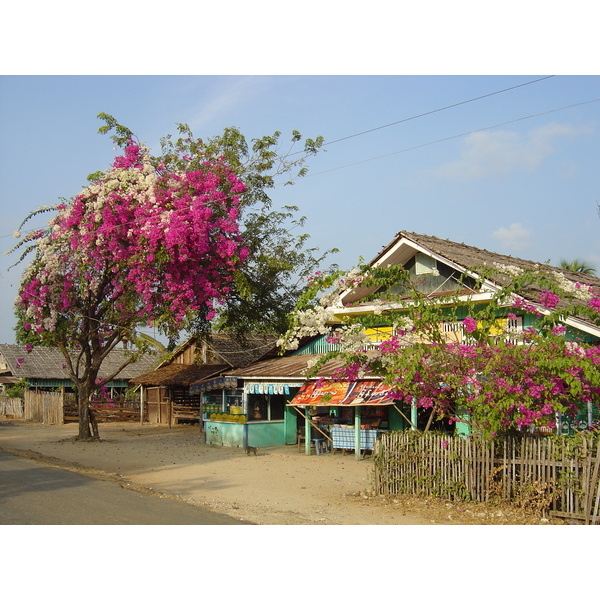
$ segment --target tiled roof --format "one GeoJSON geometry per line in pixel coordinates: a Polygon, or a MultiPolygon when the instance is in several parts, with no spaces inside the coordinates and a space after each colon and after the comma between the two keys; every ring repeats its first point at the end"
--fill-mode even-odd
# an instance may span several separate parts
{"type": "MultiPolygon", "coordinates": [[[[8,365],[13,376],[32,379],[69,379],[64,357],[58,348],[37,346],[27,353],[25,346],[6,344],[0,344],[0,353],[8,365]]],[[[158,356],[154,354],[146,354],[134,363],[127,365],[117,376],[117,380],[129,380],[153,369],[157,363],[158,356]]],[[[99,377],[105,377],[111,375],[127,358],[127,351],[118,349],[112,351],[104,361],[100,370],[99,377]]]]}
{"type": "Polygon", "coordinates": [[[217,333],[219,334],[212,334],[207,343],[214,351],[214,352],[232,367],[242,367],[247,366],[262,358],[275,350],[276,348],[277,337],[270,335],[249,335],[239,338],[231,334],[217,333]]]}

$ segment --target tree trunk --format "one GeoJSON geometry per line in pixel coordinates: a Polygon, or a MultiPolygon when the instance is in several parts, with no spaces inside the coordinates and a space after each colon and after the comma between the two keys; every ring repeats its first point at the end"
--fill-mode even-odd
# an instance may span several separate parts
{"type": "Polygon", "coordinates": [[[92,414],[89,407],[92,394],[92,387],[85,383],[80,383],[77,387],[78,399],[79,431],[77,439],[80,440],[84,440],[99,439],[97,424],[95,418],[92,414]]]}

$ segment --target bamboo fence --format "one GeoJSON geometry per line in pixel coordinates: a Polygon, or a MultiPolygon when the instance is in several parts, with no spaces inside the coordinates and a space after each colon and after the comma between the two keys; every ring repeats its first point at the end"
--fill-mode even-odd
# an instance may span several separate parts
{"type": "Polygon", "coordinates": [[[375,466],[375,490],[380,495],[410,494],[435,496],[455,501],[459,500],[485,502],[501,500],[553,516],[583,520],[589,524],[600,524],[600,444],[598,438],[589,436],[542,438],[529,437],[507,438],[491,441],[470,437],[465,439],[448,435],[411,432],[390,432],[379,437],[374,448],[375,466]]]}
{"type": "Polygon", "coordinates": [[[23,418],[24,413],[23,402],[24,402],[22,398],[14,398],[2,397],[0,400],[0,415],[9,417],[13,417],[19,419],[23,418]]]}
{"type": "MultiPolygon", "coordinates": [[[[24,400],[24,410],[22,416],[25,420],[51,425],[62,424],[68,422],[79,422],[78,406],[75,394],[60,392],[44,392],[32,390],[26,390],[24,400]]],[[[97,422],[122,421],[140,421],[140,406],[139,401],[128,401],[118,398],[104,402],[91,404],[89,408],[93,411],[97,422]]]]}
{"type": "Polygon", "coordinates": [[[24,416],[25,420],[48,424],[63,424],[63,413],[64,395],[60,392],[43,392],[32,390],[26,390],[24,394],[24,416]]]}

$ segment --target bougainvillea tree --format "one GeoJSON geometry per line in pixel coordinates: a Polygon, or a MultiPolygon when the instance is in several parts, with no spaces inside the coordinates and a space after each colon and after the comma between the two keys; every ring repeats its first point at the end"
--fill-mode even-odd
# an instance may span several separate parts
{"type": "MultiPolygon", "coordinates": [[[[280,132],[249,140],[235,127],[226,128],[220,135],[204,138],[197,138],[187,124],[178,124],[178,138],[168,135],[161,139],[161,153],[152,159],[154,163],[169,171],[184,172],[197,170],[204,161],[223,157],[231,169],[245,183],[245,191],[239,195],[240,230],[249,252],[247,259],[241,264],[229,286],[230,290],[219,307],[218,317],[212,323],[211,330],[225,331],[243,336],[248,333],[283,334],[287,327],[287,318],[302,292],[307,277],[324,263],[336,249],[324,251],[309,246],[309,235],[302,231],[306,218],[297,216],[298,206],[274,207],[270,193],[278,186],[292,185],[307,172],[305,161],[318,152],[323,143],[322,137],[303,139],[299,132],[293,130],[290,142],[284,145],[280,132]]],[[[125,146],[132,135],[131,131],[110,115],[102,113],[98,116],[106,123],[99,129],[102,134],[110,134],[116,145],[125,146]]],[[[185,329],[188,334],[200,336],[207,334],[204,314],[197,313],[197,318],[190,321],[185,329]]]]}
{"type": "Polygon", "coordinates": [[[560,270],[543,267],[527,270],[498,266],[480,268],[479,286],[486,280],[501,280],[503,284],[485,304],[472,301],[460,291],[437,298],[427,294],[408,272],[397,266],[381,267],[362,266],[349,273],[315,277],[292,317],[291,327],[280,343],[285,348],[296,348],[300,340],[310,335],[326,335],[333,349],[318,361],[306,375],[314,377],[322,365],[332,359],[341,360],[343,365],[334,376],[348,381],[377,375],[390,387],[394,398],[430,411],[431,417],[451,422],[468,422],[472,430],[486,436],[508,431],[525,431],[536,426],[554,427],[556,414],[573,415],[587,402],[600,403],[600,346],[583,343],[572,324],[585,321],[600,328],[600,290],[588,284],[583,285],[566,278],[560,270]],[[372,291],[360,300],[373,308],[369,313],[343,317],[342,300],[346,292],[359,287],[372,291]],[[390,332],[386,340],[372,345],[364,330],[386,326],[390,332]],[[513,323],[527,314],[532,325],[517,330],[513,323]],[[391,293],[391,289],[402,289],[401,293],[391,293]]]}
{"type": "MultiPolygon", "coordinates": [[[[134,361],[149,343],[136,329],[150,322],[175,345],[181,330],[191,335],[207,335],[216,326],[224,330],[274,332],[281,329],[285,317],[301,292],[294,279],[314,269],[329,252],[318,256],[305,245],[308,235],[292,235],[289,230],[303,225],[304,219],[294,219],[296,206],[273,211],[268,193],[285,176],[287,184],[304,175],[306,158],[316,153],[323,142],[322,138],[306,139],[302,149],[295,148],[302,136],[294,130],[290,146],[282,152],[278,132],[249,142],[236,128],[226,128],[222,135],[204,140],[194,137],[188,125],[178,124],[180,137],[173,141],[169,135],[161,140],[161,153],[154,156],[134,140],[133,132],[105,112],[97,116],[106,123],[98,131],[110,136],[123,153],[108,172],[97,172],[87,177],[92,184],[74,199],[52,207],[43,207],[27,217],[22,226],[38,213],[57,211],[48,228],[27,233],[12,250],[24,250],[18,262],[34,251],[34,259],[23,278],[16,310],[18,322],[17,340],[25,344],[57,345],[63,352],[67,372],[77,387],[79,398],[89,398],[118,373],[97,377],[104,357],[124,339],[135,344],[139,352],[130,351],[129,361],[134,361]]],[[[96,435],[85,400],[80,404],[80,439],[96,435]]]]}
{"type": "MultiPolygon", "coordinates": [[[[106,173],[96,175],[94,181],[73,199],[51,208],[57,212],[46,229],[29,233],[16,245],[34,253],[33,260],[23,274],[17,304],[24,328],[42,342],[60,348],[64,357],[66,371],[76,386],[79,400],[79,439],[97,436],[97,431],[90,431],[89,403],[93,394],[128,363],[122,364],[116,372],[100,380],[99,370],[106,356],[124,340],[137,342],[136,329],[151,322],[168,335],[176,333],[191,316],[199,312],[209,319],[214,316],[217,305],[228,292],[235,272],[246,258],[248,251],[239,233],[239,196],[246,188],[224,159],[208,160],[189,171],[166,170],[152,163],[146,150],[130,139],[123,153],[106,173]]],[[[131,352],[128,361],[136,360],[135,352],[131,352]]]]}

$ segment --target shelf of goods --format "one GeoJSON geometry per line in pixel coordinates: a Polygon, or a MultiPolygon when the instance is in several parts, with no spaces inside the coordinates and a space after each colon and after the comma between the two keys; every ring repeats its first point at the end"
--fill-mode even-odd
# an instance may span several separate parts
{"type": "Polygon", "coordinates": [[[206,404],[203,408],[203,419],[207,421],[215,421],[247,424],[247,416],[242,413],[241,407],[233,406],[229,408],[229,412],[223,412],[220,405],[206,404]]]}

